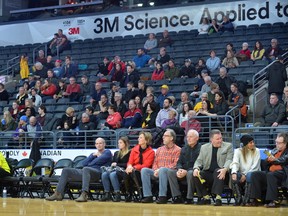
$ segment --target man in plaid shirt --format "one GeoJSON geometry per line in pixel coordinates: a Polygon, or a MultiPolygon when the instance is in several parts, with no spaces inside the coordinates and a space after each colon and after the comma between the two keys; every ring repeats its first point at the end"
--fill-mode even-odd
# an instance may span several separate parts
{"type": "Polygon", "coordinates": [[[168,181],[167,174],[168,170],[172,169],[176,169],[176,165],[181,151],[181,148],[175,144],[176,138],[176,133],[171,129],[167,129],[163,136],[163,146],[159,147],[156,152],[155,159],[153,164],[152,169],[148,168],[143,168],[141,171],[141,175],[143,190],[144,200],[143,198],[142,203],[152,203],[153,201],[152,191],[151,180],[159,179],[159,198],[156,203],[159,204],[163,204],[167,203],[167,191],[168,181]]]}

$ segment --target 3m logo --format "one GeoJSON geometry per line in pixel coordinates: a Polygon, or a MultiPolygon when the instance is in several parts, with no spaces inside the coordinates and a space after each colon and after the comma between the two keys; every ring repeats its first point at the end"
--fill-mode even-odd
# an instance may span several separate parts
{"type": "Polygon", "coordinates": [[[75,27],[73,28],[69,28],[69,32],[68,33],[69,35],[73,35],[80,34],[80,28],[79,27],[75,27]]]}

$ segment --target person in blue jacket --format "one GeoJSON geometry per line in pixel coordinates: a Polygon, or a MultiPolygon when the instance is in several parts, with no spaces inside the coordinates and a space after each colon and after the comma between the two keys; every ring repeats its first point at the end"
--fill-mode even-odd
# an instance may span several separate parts
{"type": "Polygon", "coordinates": [[[110,150],[105,149],[105,140],[102,138],[97,138],[95,141],[95,145],[97,150],[89,155],[83,162],[83,169],[69,168],[64,168],[55,191],[54,194],[46,198],[46,200],[51,201],[55,200],[60,201],[63,199],[63,195],[67,182],[74,181],[82,181],[82,192],[80,196],[74,201],[79,202],[87,202],[89,189],[90,180],[97,181],[101,178],[101,166],[110,166],[112,159],[112,154],[110,150]]]}

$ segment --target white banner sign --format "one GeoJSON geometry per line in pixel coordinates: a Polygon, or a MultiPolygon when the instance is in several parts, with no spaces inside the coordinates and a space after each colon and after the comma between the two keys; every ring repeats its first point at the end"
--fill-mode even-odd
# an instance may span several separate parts
{"type": "Polygon", "coordinates": [[[1,35],[0,42],[1,46],[32,43],[42,43],[50,40],[60,27],[70,40],[93,38],[100,38],[120,36],[162,32],[165,28],[170,31],[174,31],[198,29],[204,16],[210,19],[215,18],[220,23],[224,15],[228,15],[232,19],[235,26],[240,25],[260,24],[264,23],[287,22],[288,12],[288,4],[287,0],[273,0],[269,1],[257,0],[252,1],[243,1],[212,4],[191,6],[181,6],[173,8],[157,9],[153,10],[132,12],[131,11],[106,15],[80,17],[45,21],[5,25],[0,26],[1,35]]]}
{"type": "MultiPolygon", "coordinates": [[[[43,158],[51,158],[55,161],[58,161],[59,159],[66,158],[70,158],[72,161],[76,156],[83,155],[88,156],[92,153],[96,151],[96,149],[41,149],[40,151],[42,159],[43,158]]],[[[1,154],[1,151],[5,158],[8,151],[9,153],[9,158],[13,158],[18,160],[18,161],[25,158],[29,158],[30,153],[30,149],[25,150],[21,149],[13,149],[9,150],[1,150],[0,152],[1,154]]],[[[116,150],[117,149],[115,149],[110,149],[113,155],[116,150]]]]}

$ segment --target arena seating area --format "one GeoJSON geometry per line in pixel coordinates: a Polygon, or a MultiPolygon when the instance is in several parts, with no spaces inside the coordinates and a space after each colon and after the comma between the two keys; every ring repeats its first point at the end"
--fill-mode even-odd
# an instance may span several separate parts
{"type": "MultiPolygon", "coordinates": [[[[276,23],[272,24],[266,23],[267,24],[244,26],[237,26],[234,33],[230,32],[225,32],[222,34],[202,35],[198,35],[197,30],[175,32],[171,31],[169,33],[174,42],[168,54],[174,59],[178,68],[183,65],[184,59],[190,58],[195,65],[199,58],[208,59],[210,49],[215,50],[218,57],[222,58],[227,43],[232,42],[236,51],[240,50],[243,42],[248,42],[250,51],[252,50],[256,41],[259,40],[263,43],[264,48],[268,47],[272,38],[277,38],[280,46],[285,50],[288,46],[288,23],[276,23]]],[[[86,70],[79,70],[77,77],[77,82],[81,83],[81,76],[84,74],[89,77],[90,82],[94,83],[99,79],[96,75],[98,68],[98,63],[102,62],[103,58],[106,56],[112,59],[114,55],[119,55],[123,61],[129,61],[135,56],[138,48],[142,48],[148,36],[148,35],[123,36],[125,37],[120,36],[94,39],[77,40],[72,43],[72,48],[63,52],[59,58],[63,60],[66,55],[70,55],[75,63],[82,65],[84,64],[88,66],[86,70]]],[[[156,95],[161,91],[159,87],[163,84],[169,85],[171,91],[176,98],[176,105],[180,100],[180,93],[184,90],[191,94],[197,82],[197,78],[192,78],[186,79],[176,78],[170,81],[164,80],[155,82],[150,80],[152,72],[148,65],[139,70],[140,76],[146,81],[146,85],[155,87],[156,95]]],[[[32,63],[33,52],[43,48],[46,44],[28,44],[24,45],[20,45],[0,47],[0,69],[5,69],[7,65],[7,60],[11,59],[24,53],[27,53],[32,63]]],[[[248,86],[252,87],[252,80],[253,76],[267,65],[267,61],[256,61],[254,65],[251,61],[241,62],[238,68],[229,69],[229,74],[233,76],[238,80],[244,81],[248,86]]],[[[56,118],[60,118],[65,111],[68,105],[72,106],[76,111],[79,116],[89,103],[89,101],[84,101],[81,103],[74,102],[70,103],[67,99],[62,99],[57,102],[53,100],[47,100],[44,104],[47,108],[49,114],[56,118]]],[[[0,111],[12,105],[13,100],[18,92],[19,85],[14,89],[9,89],[11,96],[9,104],[0,103],[0,111]]],[[[156,57],[160,50],[155,48],[148,53],[152,57],[156,57]]],[[[103,83],[103,88],[107,90],[110,88],[110,82],[103,83]]],[[[8,73],[17,71],[18,65],[9,69],[8,73]]],[[[218,73],[211,74],[212,78],[216,78],[218,73]]],[[[157,33],[156,38],[160,37],[163,33],[157,33]]],[[[122,88],[122,94],[127,88],[122,88]]]]}

